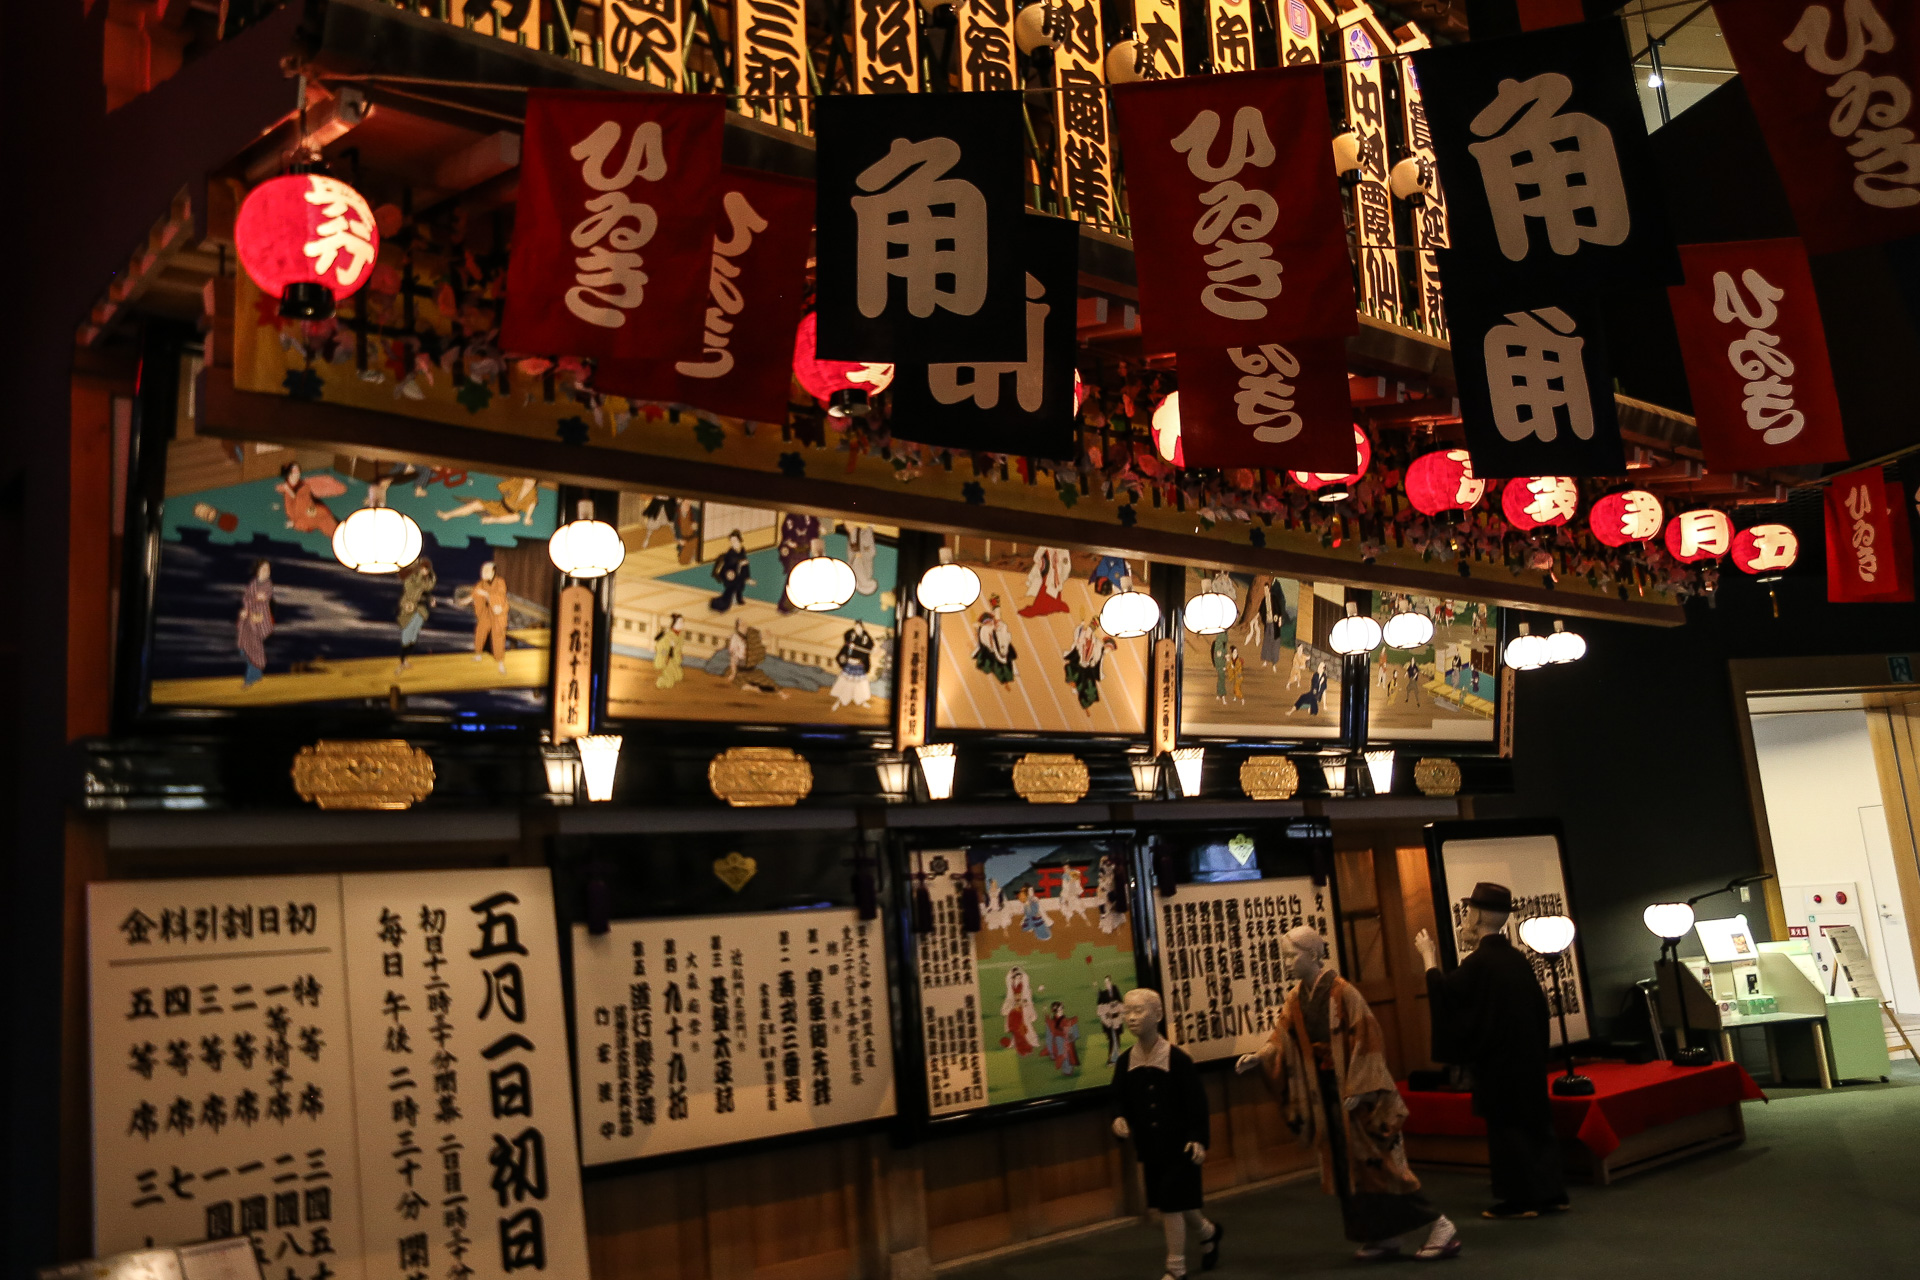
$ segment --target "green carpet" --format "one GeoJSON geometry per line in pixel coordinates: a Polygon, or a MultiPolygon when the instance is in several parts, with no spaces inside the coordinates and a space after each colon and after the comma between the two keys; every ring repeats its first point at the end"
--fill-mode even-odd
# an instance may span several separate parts
{"type": "MultiPolygon", "coordinates": [[[[1725,1277],[1793,1276],[1798,1280],[1874,1280],[1920,1273],[1920,1067],[1901,1059],[1889,1084],[1847,1087],[1833,1091],[1779,1090],[1771,1103],[1746,1104],[1747,1144],[1657,1169],[1606,1187],[1573,1186],[1571,1213],[1533,1220],[1493,1223],[1478,1216],[1490,1199],[1484,1180],[1444,1173],[1424,1177],[1426,1191],[1460,1226],[1465,1250],[1442,1272],[1532,1280],[1650,1280],[1652,1276],[1725,1277]]],[[[1222,1264],[1209,1280],[1343,1276],[1371,1270],[1351,1261],[1334,1200],[1321,1194],[1317,1180],[1221,1198],[1209,1212],[1229,1228],[1222,1264]]],[[[955,1272],[969,1280],[1050,1280],[1095,1276],[1108,1280],[1157,1280],[1164,1268],[1158,1225],[1139,1224],[1095,1234],[955,1272]]],[[[1397,1274],[1412,1263],[1390,1264],[1397,1274]]]]}

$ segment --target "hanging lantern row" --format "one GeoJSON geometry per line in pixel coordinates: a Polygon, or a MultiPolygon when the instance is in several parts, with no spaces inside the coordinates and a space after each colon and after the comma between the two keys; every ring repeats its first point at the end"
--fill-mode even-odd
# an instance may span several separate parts
{"type": "Polygon", "coordinates": [[[591,501],[583,500],[578,503],[576,519],[556,529],[549,539],[549,558],[561,573],[577,579],[591,579],[603,577],[617,570],[624,562],[626,554],[623,541],[612,525],[596,519],[591,501]]]}
{"type": "Polygon", "coordinates": [[[1517,635],[1508,642],[1503,654],[1505,664],[1516,671],[1534,670],[1547,665],[1562,665],[1580,660],[1587,653],[1587,644],[1580,634],[1566,630],[1563,621],[1555,620],[1553,632],[1545,636],[1533,634],[1528,623],[1519,623],[1517,635]]]}

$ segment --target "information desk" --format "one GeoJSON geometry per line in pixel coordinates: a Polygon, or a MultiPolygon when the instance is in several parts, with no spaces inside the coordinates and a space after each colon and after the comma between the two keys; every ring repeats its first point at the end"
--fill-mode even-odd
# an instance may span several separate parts
{"type": "MultiPolygon", "coordinates": [[[[1595,1061],[1577,1069],[1595,1082],[1595,1095],[1550,1099],[1568,1173],[1601,1183],[1675,1159],[1745,1141],[1741,1103],[1766,1097],[1743,1068],[1732,1061],[1685,1069],[1664,1061],[1642,1064],[1595,1061]]],[[[1468,1093],[1415,1091],[1399,1086],[1410,1112],[1404,1131],[1408,1158],[1419,1164],[1460,1168],[1486,1168],[1485,1124],[1473,1114],[1468,1093]]]]}

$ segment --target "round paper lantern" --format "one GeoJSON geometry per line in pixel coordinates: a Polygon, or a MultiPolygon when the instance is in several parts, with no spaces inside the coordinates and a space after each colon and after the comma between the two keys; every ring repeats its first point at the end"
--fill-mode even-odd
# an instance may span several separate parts
{"type": "Polygon", "coordinates": [[[1396,614],[1389,618],[1382,629],[1384,642],[1389,648],[1402,651],[1408,651],[1422,648],[1430,642],[1434,634],[1434,626],[1431,618],[1422,613],[1410,610],[1396,614]]]}
{"type": "Polygon", "coordinates": [[[1761,524],[1741,531],[1734,537],[1731,548],[1732,559],[1739,569],[1763,582],[1777,581],[1797,560],[1798,548],[1797,536],[1788,526],[1781,524],[1761,524]]]}
{"type": "Polygon", "coordinates": [[[916,588],[916,595],[922,607],[936,613],[954,613],[967,609],[978,599],[982,584],[976,572],[967,566],[953,564],[951,548],[942,547],[939,554],[941,562],[925,571],[916,588]]]}
{"type": "Polygon", "coordinates": [[[1582,635],[1565,630],[1564,622],[1555,620],[1554,631],[1546,637],[1546,664],[1553,665],[1570,663],[1585,657],[1587,645],[1582,635]]]}
{"type": "Polygon", "coordinates": [[[1695,914],[1691,906],[1682,902],[1652,904],[1643,911],[1643,922],[1646,928],[1657,937],[1670,941],[1683,937],[1694,926],[1695,914]]]}
{"type": "Polygon", "coordinates": [[[1523,942],[1533,951],[1546,955],[1557,955],[1566,950],[1573,942],[1576,932],[1575,924],[1569,917],[1561,915],[1531,917],[1521,922],[1519,928],[1523,942]]]}
{"type": "Polygon", "coordinates": [[[1136,39],[1122,41],[1108,50],[1105,63],[1109,84],[1122,84],[1138,82],[1146,78],[1151,66],[1149,49],[1145,42],[1136,39]]]}
{"type": "Polygon", "coordinates": [[[1597,540],[1609,547],[1621,547],[1629,542],[1649,540],[1659,533],[1664,517],[1662,505],[1654,494],[1641,490],[1629,490],[1608,495],[1595,502],[1589,513],[1590,528],[1597,540]]]}
{"type": "Polygon", "coordinates": [[[1371,460],[1371,444],[1364,430],[1355,422],[1353,429],[1356,453],[1356,467],[1350,474],[1287,472],[1290,478],[1316,495],[1318,500],[1324,502],[1340,501],[1348,496],[1352,487],[1368,470],[1371,460]]]}
{"type": "Polygon", "coordinates": [[[1182,445],[1178,398],[1179,394],[1177,390],[1168,394],[1155,409],[1151,421],[1151,428],[1156,450],[1162,459],[1177,467],[1184,467],[1184,451],[1182,445]]]}
{"type": "Polygon", "coordinates": [[[1039,48],[1052,49],[1056,44],[1058,10],[1047,0],[1041,0],[1019,10],[1014,19],[1014,37],[1016,45],[1022,53],[1033,55],[1039,48]]]}
{"type": "Polygon", "coordinates": [[[355,511],[337,526],[332,537],[332,549],[338,561],[350,569],[367,574],[395,573],[418,558],[423,546],[422,530],[411,518],[388,507],[366,507],[355,511]]]}
{"type": "Polygon", "coordinates": [[[619,568],[626,556],[625,547],[617,531],[608,523],[595,519],[591,502],[581,501],[577,519],[556,529],[549,539],[549,557],[559,571],[578,580],[603,577],[619,568]]]}
{"type": "Polygon", "coordinates": [[[824,612],[839,608],[849,600],[855,591],[856,579],[853,569],[846,562],[828,556],[814,556],[799,562],[789,573],[786,585],[786,597],[796,607],[807,611],[824,612]]]}
{"type": "Polygon", "coordinates": [[[1195,634],[1204,636],[1225,633],[1238,618],[1238,605],[1233,597],[1222,593],[1209,591],[1196,595],[1189,599],[1184,610],[1184,622],[1187,629],[1195,634]]]}
{"type": "Polygon", "coordinates": [[[1519,623],[1518,633],[1507,645],[1503,656],[1507,666],[1517,671],[1534,670],[1545,664],[1548,659],[1546,637],[1531,635],[1529,624],[1519,623]]]}
{"type": "Polygon", "coordinates": [[[1389,187],[1394,196],[1417,207],[1424,205],[1429,196],[1432,184],[1432,162],[1418,155],[1408,155],[1395,164],[1389,174],[1389,187]]]}
{"type": "Polygon", "coordinates": [[[1447,511],[1472,509],[1484,496],[1487,483],[1474,477],[1469,453],[1464,448],[1429,452],[1414,460],[1407,470],[1405,488],[1411,504],[1424,515],[1434,516],[1447,511]]]}
{"type": "Polygon", "coordinates": [[[268,180],[249,192],[236,215],[234,235],[238,258],[251,279],[266,294],[279,300],[281,316],[313,321],[333,315],[337,298],[351,295],[369,281],[381,238],[372,211],[361,194],[345,183],[319,172],[294,172],[268,180]]]}
{"type": "Polygon", "coordinates": [[[1344,656],[1355,656],[1367,653],[1381,645],[1383,637],[1382,627],[1372,617],[1359,614],[1355,603],[1347,602],[1347,615],[1336,622],[1329,632],[1328,644],[1333,651],[1344,656]]]}
{"type": "Polygon", "coordinates": [[[794,375],[808,393],[827,405],[829,416],[841,418],[866,416],[870,411],[870,397],[886,389],[894,378],[894,365],[886,364],[824,360],[817,357],[817,317],[810,311],[802,319],[796,332],[793,365],[794,375]]]}
{"type": "Polygon", "coordinates": [[[1150,594],[1131,589],[1130,582],[1125,589],[1110,596],[1102,607],[1100,621],[1102,628],[1112,637],[1123,639],[1145,636],[1158,625],[1161,614],[1159,605],[1150,594]]]}
{"type": "Polygon", "coordinates": [[[1516,478],[1506,482],[1501,495],[1502,508],[1507,520],[1515,529],[1525,532],[1542,527],[1566,525],[1577,510],[1578,486],[1571,477],[1545,476],[1516,478]]]}
{"type": "Polygon", "coordinates": [[[1332,140],[1332,150],[1337,177],[1357,171],[1361,164],[1359,135],[1352,131],[1345,131],[1334,136],[1332,140]]]}
{"type": "Polygon", "coordinates": [[[1727,554],[1731,548],[1733,533],[1730,519],[1724,512],[1714,509],[1696,509],[1678,514],[1667,524],[1664,539],[1668,552],[1681,563],[1691,563],[1718,558],[1727,554]]]}

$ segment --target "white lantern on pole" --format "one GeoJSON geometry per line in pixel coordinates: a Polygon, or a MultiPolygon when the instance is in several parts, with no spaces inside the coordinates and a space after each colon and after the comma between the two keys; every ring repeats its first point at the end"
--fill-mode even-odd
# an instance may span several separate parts
{"type": "Polygon", "coordinates": [[[1544,638],[1546,646],[1545,664],[1563,664],[1573,662],[1585,657],[1588,645],[1580,634],[1565,630],[1564,622],[1556,619],[1553,633],[1544,638]]]}
{"type": "Polygon", "coordinates": [[[1409,610],[1390,617],[1382,629],[1384,642],[1388,648],[1405,651],[1422,648],[1430,642],[1434,634],[1434,626],[1430,617],[1417,611],[1409,610]]]}
{"type": "Polygon", "coordinates": [[[1222,634],[1233,626],[1238,617],[1238,605],[1233,597],[1217,591],[1207,591],[1189,598],[1184,610],[1184,622],[1187,629],[1197,635],[1204,636],[1222,634]]]}
{"type": "Polygon", "coordinates": [[[409,516],[384,506],[371,506],[356,510],[337,526],[331,539],[334,556],[346,567],[365,574],[393,574],[418,559],[423,546],[423,536],[418,525],[409,516]]]}
{"type": "Polygon", "coordinates": [[[1147,635],[1159,624],[1161,613],[1158,603],[1150,594],[1132,589],[1131,578],[1122,579],[1122,590],[1109,597],[1101,609],[1100,620],[1102,628],[1110,635],[1119,639],[1134,638],[1147,635]]]}
{"type": "Polygon", "coordinates": [[[1504,652],[1504,660],[1507,666],[1517,671],[1535,670],[1545,664],[1548,659],[1547,641],[1544,637],[1532,635],[1528,624],[1520,623],[1516,637],[1508,643],[1504,652]]]}
{"type": "Polygon", "coordinates": [[[814,556],[800,562],[793,567],[786,584],[786,597],[796,608],[816,612],[826,612],[839,608],[852,598],[856,585],[856,578],[851,566],[841,560],[826,556],[814,556]]]}
{"type": "Polygon", "coordinates": [[[549,540],[549,558],[562,573],[577,579],[599,578],[617,570],[624,561],[626,554],[624,545],[616,529],[611,524],[595,519],[591,501],[582,500],[578,506],[578,518],[554,531],[549,540]]]}
{"type": "Polygon", "coordinates": [[[939,554],[939,563],[927,570],[916,587],[916,595],[920,604],[931,612],[944,614],[963,611],[972,605],[980,596],[981,584],[977,573],[969,567],[953,563],[951,548],[941,547],[939,554]]]}
{"type": "Polygon", "coordinates": [[[1347,605],[1347,615],[1335,623],[1328,637],[1329,648],[1345,657],[1365,654],[1380,646],[1384,637],[1380,624],[1371,617],[1359,614],[1357,603],[1349,601],[1347,605]]]}

